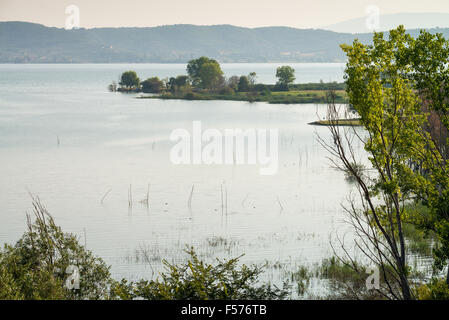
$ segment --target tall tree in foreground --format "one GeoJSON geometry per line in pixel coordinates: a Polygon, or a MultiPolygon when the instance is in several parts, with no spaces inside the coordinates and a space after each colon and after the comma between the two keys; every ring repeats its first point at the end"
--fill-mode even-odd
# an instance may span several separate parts
{"type": "Polygon", "coordinates": [[[431,34],[426,31],[422,31],[416,40],[411,39],[405,48],[408,53],[407,57],[412,68],[412,72],[407,76],[414,81],[416,90],[422,100],[422,109],[426,114],[428,121],[425,127],[419,130],[420,137],[425,143],[425,150],[415,148],[416,157],[413,162],[417,168],[414,172],[420,179],[411,180],[420,182],[411,186],[416,194],[416,199],[429,208],[430,214],[422,217],[418,217],[417,222],[419,226],[427,231],[433,231],[437,236],[439,245],[434,251],[434,267],[437,272],[448,266],[445,283],[449,286],[449,175],[448,161],[449,153],[449,62],[449,44],[441,34],[431,34]]]}
{"type": "Polygon", "coordinates": [[[410,276],[411,269],[407,262],[407,253],[403,225],[407,218],[406,204],[415,196],[412,186],[422,183],[422,177],[415,175],[410,165],[410,160],[419,162],[419,154],[415,151],[426,152],[427,142],[421,134],[427,118],[422,111],[420,100],[414,88],[414,81],[408,77],[412,70],[407,57],[406,45],[412,38],[404,32],[403,26],[390,32],[388,40],[380,33],[374,33],[373,45],[365,45],[355,40],[352,46],[342,45],[348,57],[345,73],[349,102],[358,113],[366,133],[340,128],[337,124],[338,112],[334,103],[334,94],[330,92],[328,116],[330,122],[331,142],[320,141],[334,157],[334,162],[337,167],[353,176],[358,190],[360,207],[353,200],[346,209],[357,236],[356,245],[379,270],[382,277],[382,286],[377,290],[386,297],[394,299],[414,299],[410,276]],[[363,143],[370,166],[369,171],[359,170],[364,165],[359,163],[353,144],[354,139],[358,139],[363,143]]]}
{"type": "MultiPolygon", "coordinates": [[[[416,40],[406,33],[401,25],[395,30],[390,31],[388,40],[380,33],[374,33],[373,45],[364,45],[356,40],[352,46],[341,46],[349,58],[345,73],[349,102],[359,115],[367,136],[356,131],[343,130],[336,125],[338,113],[334,103],[334,93],[329,93],[329,117],[332,142],[320,141],[338,160],[334,163],[341,169],[351,174],[357,183],[363,208],[359,209],[353,202],[347,210],[360,241],[356,244],[366,256],[380,268],[386,286],[381,290],[388,297],[408,299],[415,297],[411,285],[411,269],[407,263],[407,252],[403,229],[404,222],[412,223],[426,231],[433,231],[437,237],[437,245],[434,249],[434,268],[437,273],[447,267],[449,256],[449,173],[447,163],[448,154],[449,102],[449,47],[448,43],[440,34],[432,35],[423,30],[416,40]],[[354,137],[363,143],[373,174],[365,174],[357,162],[353,146],[354,137]],[[414,201],[418,201],[429,209],[427,215],[408,212],[408,205],[414,201]]],[[[446,292],[441,296],[442,284],[432,286],[438,290],[439,297],[449,293],[449,269],[446,276],[446,292]]]]}

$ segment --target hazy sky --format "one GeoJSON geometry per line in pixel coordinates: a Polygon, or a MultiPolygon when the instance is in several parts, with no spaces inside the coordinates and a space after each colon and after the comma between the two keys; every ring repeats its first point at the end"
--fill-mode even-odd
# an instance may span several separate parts
{"type": "Polygon", "coordinates": [[[85,28],[110,26],[114,27],[125,26],[152,26],[172,24],[196,24],[200,25],[221,24],[230,24],[249,27],[281,25],[303,28],[315,28],[354,18],[365,16],[365,11],[368,5],[378,5],[381,14],[405,12],[449,12],[449,0],[295,0],[147,0],[21,0],[0,0],[0,21],[27,21],[39,23],[49,26],[63,27],[66,19],[65,9],[69,5],[73,4],[79,7],[80,15],[80,26],[85,28]]]}

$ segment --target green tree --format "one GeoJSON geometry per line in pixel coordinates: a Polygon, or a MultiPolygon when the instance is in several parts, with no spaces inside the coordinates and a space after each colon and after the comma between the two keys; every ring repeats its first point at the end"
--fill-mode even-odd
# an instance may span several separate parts
{"type": "Polygon", "coordinates": [[[288,66],[281,66],[276,69],[276,76],[278,79],[278,85],[284,90],[288,90],[288,86],[295,81],[295,71],[292,67],[288,66]]]}
{"type": "Polygon", "coordinates": [[[160,93],[163,89],[165,86],[163,81],[162,81],[157,77],[153,77],[147,79],[141,83],[142,87],[142,91],[146,93],[160,93]]]}
{"type": "Polygon", "coordinates": [[[222,69],[221,71],[220,65],[216,62],[207,62],[202,65],[199,71],[200,85],[202,88],[211,90],[212,89],[217,89],[223,87],[224,83],[224,79],[222,69]]]}
{"type": "Polygon", "coordinates": [[[123,72],[120,79],[120,86],[121,86],[127,90],[135,89],[139,89],[140,84],[140,80],[135,71],[129,71],[123,72]]]}
{"type": "Polygon", "coordinates": [[[242,76],[239,78],[238,87],[238,91],[241,92],[245,92],[249,91],[250,87],[250,83],[247,76],[242,76]]]}
{"type": "Polygon", "coordinates": [[[216,60],[206,57],[202,56],[202,57],[195,59],[189,61],[187,67],[187,72],[193,86],[198,87],[204,87],[204,84],[202,82],[201,75],[200,73],[203,66],[203,65],[212,63],[213,64],[217,64],[219,69],[219,64],[216,60]]]}
{"type": "Polygon", "coordinates": [[[239,90],[238,89],[239,80],[240,78],[238,76],[234,75],[227,80],[227,85],[235,91],[239,90]]]}
{"type": "Polygon", "coordinates": [[[257,76],[256,72],[250,72],[248,75],[248,79],[251,86],[253,87],[256,83],[257,76]]]}
{"type": "Polygon", "coordinates": [[[425,145],[425,149],[415,149],[415,155],[413,159],[416,168],[413,172],[415,179],[410,179],[411,187],[416,194],[416,199],[426,205],[430,210],[430,214],[415,221],[426,231],[432,231],[437,235],[439,244],[433,251],[435,260],[434,266],[436,270],[440,271],[447,267],[446,284],[449,285],[449,172],[447,163],[449,155],[449,69],[447,62],[449,58],[449,42],[440,34],[431,34],[426,31],[422,31],[416,40],[410,38],[404,50],[407,54],[399,57],[409,63],[411,71],[407,76],[414,81],[415,87],[422,101],[422,110],[426,115],[428,120],[425,126],[418,131],[421,139],[425,145]]]}
{"type": "MultiPolygon", "coordinates": [[[[398,277],[402,298],[408,299],[414,296],[409,284],[410,268],[407,264],[406,247],[403,232],[403,223],[413,223],[427,232],[432,231],[437,237],[437,244],[433,250],[435,271],[441,271],[448,265],[449,253],[449,173],[447,164],[449,143],[448,137],[449,119],[449,43],[439,34],[433,35],[423,30],[416,39],[405,33],[405,27],[401,26],[390,32],[388,40],[384,39],[383,33],[374,33],[373,45],[364,45],[357,41],[351,46],[342,46],[348,57],[345,75],[349,101],[359,115],[369,136],[363,142],[373,168],[377,173],[376,177],[370,179],[357,172],[355,158],[347,153],[348,147],[344,145],[349,139],[341,139],[341,134],[335,125],[330,126],[334,142],[332,152],[342,160],[344,169],[353,174],[362,192],[366,205],[363,216],[368,224],[374,226],[372,235],[364,233],[377,241],[372,244],[381,259],[376,262],[385,269],[392,268],[398,277]],[[408,211],[406,204],[415,199],[428,207],[428,212],[419,215],[408,211]],[[374,204],[380,198],[380,204],[374,204]]],[[[441,292],[448,291],[449,273],[448,268],[445,287],[438,279],[425,288],[437,296],[442,296],[441,292]]],[[[351,214],[355,221],[360,221],[360,215],[351,214]]]]}
{"type": "Polygon", "coordinates": [[[366,137],[354,133],[351,137],[350,132],[340,130],[336,124],[338,113],[335,106],[335,93],[330,91],[329,117],[332,140],[330,144],[321,139],[322,143],[339,161],[334,162],[339,168],[353,176],[360,195],[361,209],[353,202],[346,208],[359,239],[355,245],[378,267],[386,285],[379,291],[387,297],[397,299],[410,299],[415,298],[410,282],[411,269],[407,259],[407,246],[403,227],[409,216],[406,205],[414,197],[415,193],[412,187],[424,179],[421,175],[416,175],[410,165],[410,159],[421,159],[420,153],[427,153],[427,141],[421,133],[426,121],[426,116],[422,111],[421,102],[414,87],[415,82],[408,76],[413,72],[408,61],[407,43],[412,39],[401,26],[396,30],[390,31],[388,40],[384,38],[383,33],[374,33],[372,45],[365,45],[356,40],[351,46],[345,45],[341,46],[348,58],[345,74],[349,102],[357,112],[367,133],[366,137]],[[359,170],[364,165],[357,160],[352,143],[353,139],[360,139],[368,156],[370,166],[365,170],[359,170]],[[390,272],[393,276],[387,277],[390,272]]]}
{"type": "Polygon", "coordinates": [[[188,85],[189,81],[188,76],[184,75],[179,75],[175,78],[174,83],[175,85],[179,87],[185,86],[188,85]]]}
{"type": "Polygon", "coordinates": [[[182,89],[188,86],[189,86],[189,80],[188,76],[184,75],[179,75],[175,78],[176,77],[171,77],[168,82],[167,85],[169,89],[172,93],[175,93],[179,91],[182,91],[182,89]]]}

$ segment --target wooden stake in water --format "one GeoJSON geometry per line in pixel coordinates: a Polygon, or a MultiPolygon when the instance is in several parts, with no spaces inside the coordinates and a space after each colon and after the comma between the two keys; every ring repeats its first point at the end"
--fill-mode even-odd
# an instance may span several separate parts
{"type": "Polygon", "coordinates": [[[130,184],[128,192],[128,200],[129,208],[133,207],[132,206],[132,185],[130,184]]]}
{"type": "Polygon", "coordinates": [[[147,185],[147,190],[146,197],[139,202],[147,206],[148,208],[149,204],[149,196],[150,184],[147,185]]]}
{"type": "Polygon", "coordinates": [[[193,194],[194,189],[194,185],[193,183],[192,187],[188,202],[188,207],[191,211],[191,206],[193,194]]]}
{"type": "Polygon", "coordinates": [[[104,195],[101,200],[101,204],[103,204],[103,202],[106,197],[111,191],[113,189],[109,189],[104,195]]]}

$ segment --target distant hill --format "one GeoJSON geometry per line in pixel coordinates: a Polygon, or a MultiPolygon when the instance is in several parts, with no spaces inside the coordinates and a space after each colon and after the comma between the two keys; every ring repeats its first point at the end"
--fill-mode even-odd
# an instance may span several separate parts
{"type": "MultiPolygon", "coordinates": [[[[341,62],[345,60],[344,53],[339,49],[339,44],[352,42],[356,36],[352,34],[315,29],[299,29],[284,27],[247,28],[228,25],[200,26],[190,25],[174,25],[144,28],[101,28],[68,30],[24,22],[0,22],[0,63],[113,63],[132,62],[136,63],[153,62],[163,63],[178,62],[183,63],[193,58],[204,55],[215,58],[221,62],[341,62]]],[[[362,42],[370,42],[371,33],[356,35],[362,42]]],[[[449,29],[444,29],[444,33],[449,36],[449,29]]],[[[411,34],[417,34],[415,29],[411,34]]]]}
{"type": "MultiPolygon", "coordinates": [[[[395,28],[400,24],[404,25],[406,29],[420,29],[449,28],[449,13],[400,13],[396,14],[379,15],[379,28],[375,31],[387,31],[395,28]]],[[[366,24],[366,17],[362,17],[349,20],[323,27],[323,29],[342,33],[366,33],[372,31],[367,29],[366,24]]]]}

